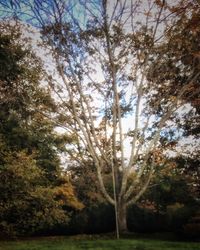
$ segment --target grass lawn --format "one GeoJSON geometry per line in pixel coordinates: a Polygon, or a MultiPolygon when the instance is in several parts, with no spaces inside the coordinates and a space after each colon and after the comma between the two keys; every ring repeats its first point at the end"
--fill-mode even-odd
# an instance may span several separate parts
{"type": "Polygon", "coordinates": [[[95,240],[93,239],[89,240],[75,239],[77,238],[71,239],[63,237],[53,237],[51,238],[44,238],[38,239],[22,240],[10,241],[6,242],[6,241],[0,242],[0,250],[60,250],[84,250],[88,249],[93,250],[176,250],[200,250],[200,243],[196,242],[179,242],[158,240],[146,239],[122,239],[118,240],[110,239],[99,239],[95,240]]]}

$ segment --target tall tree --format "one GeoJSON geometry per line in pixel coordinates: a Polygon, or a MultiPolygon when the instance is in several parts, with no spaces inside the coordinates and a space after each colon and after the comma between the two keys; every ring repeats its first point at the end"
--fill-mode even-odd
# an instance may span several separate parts
{"type": "MultiPolygon", "coordinates": [[[[193,90],[199,80],[199,71],[193,70],[193,64],[190,71],[184,72],[184,66],[177,67],[171,63],[170,58],[177,60],[176,47],[169,48],[171,41],[180,39],[181,46],[185,46],[181,32],[172,32],[181,29],[180,22],[184,27],[185,18],[191,19],[193,11],[199,7],[198,2],[188,1],[178,1],[176,5],[170,4],[165,1],[111,1],[107,0],[97,1],[75,1],[73,6],[70,0],[69,2],[52,0],[49,4],[39,1],[30,2],[18,1],[14,9],[16,14],[24,4],[29,10],[28,14],[32,17],[28,21],[38,25],[41,29],[45,44],[51,50],[57,72],[57,78],[49,76],[49,84],[58,98],[60,118],[60,122],[73,140],[71,159],[85,161],[86,155],[90,157],[95,165],[101,190],[107,201],[114,205],[116,210],[117,225],[120,232],[127,231],[126,214],[127,206],[137,202],[147,188],[151,180],[156,174],[156,168],[160,164],[159,159],[162,149],[160,140],[163,133],[172,133],[177,125],[171,121],[178,115],[178,111],[188,100],[188,94],[190,99],[198,93],[193,90]],[[106,173],[113,174],[113,191],[107,189],[104,180],[106,173]],[[163,77],[163,69],[156,70],[155,64],[168,65],[167,75],[163,77]],[[80,7],[79,16],[76,7],[80,7]],[[178,78],[173,78],[175,73],[178,78]]],[[[25,17],[21,11],[19,16],[25,17]]],[[[175,132],[174,138],[178,138],[175,132]]]]}
{"type": "Polygon", "coordinates": [[[0,221],[1,235],[10,235],[29,234],[48,227],[58,223],[65,223],[70,219],[63,207],[66,206],[80,209],[82,205],[77,200],[72,186],[68,177],[63,175],[58,154],[59,144],[63,142],[54,131],[54,125],[50,119],[44,117],[44,113],[47,114],[51,113],[54,106],[53,101],[48,92],[40,83],[42,78],[42,66],[39,60],[23,41],[21,37],[20,27],[16,23],[15,27],[7,23],[1,24],[0,49],[0,124],[0,221]]]}

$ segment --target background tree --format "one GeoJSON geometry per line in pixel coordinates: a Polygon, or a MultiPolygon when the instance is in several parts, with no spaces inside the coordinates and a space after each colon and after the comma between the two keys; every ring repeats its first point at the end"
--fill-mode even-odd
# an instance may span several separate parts
{"type": "Polygon", "coordinates": [[[175,160],[177,164],[179,175],[185,178],[190,186],[191,191],[194,192],[194,197],[198,198],[199,180],[200,175],[198,166],[199,164],[199,117],[199,100],[200,82],[199,73],[200,65],[199,56],[200,46],[199,42],[200,32],[199,26],[200,22],[200,9],[198,8],[199,4],[192,2],[188,2],[184,4],[181,1],[180,4],[175,7],[168,5],[166,5],[170,12],[177,13],[178,17],[175,22],[175,24],[166,34],[166,40],[161,45],[156,48],[155,60],[152,64],[149,72],[148,79],[158,85],[160,85],[160,92],[166,92],[166,90],[162,84],[165,79],[171,87],[167,89],[172,93],[172,99],[175,97],[177,89],[177,84],[184,86],[186,82],[191,81],[191,87],[183,94],[182,98],[187,104],[185,108],[187,112],[182,111],[174,118],[177,126],[176,130],[171,132],[171,137],[169,133],[162,136],[163,147],[169,143],[173,145],[177,142],[177,138],[174,137],[174,134],[178,134],[182,141],[186,140],[190,146],[188,150],[181,148],[182,152],[178,151],[178,155],[175,160]]]}
{"type": "Polygon", "coordinates": [[[68,178],[63,175],[58,154],[60,145],[62,141],[54,131],[54,125],[50,119],[43,116],[40,112],[50,114],[55,106],[47,90],[40,84],[43,75],[41,62],[31,51],[21,37],[20,28],[17,24],[15,26],[3,23],[1,24],[0,47],[0,90],[1,94],[0,99],[0,167],[0,221],[1,235],[5,235],[10,236],[22,234],[29,234],[45,228],[50,227],[58,223],[65,223],[69,220],[69,216],[63,208],[65,206],[76,208],[80,208],[83,206],[77,200],[75,196],[74,190],[68,178]]]}

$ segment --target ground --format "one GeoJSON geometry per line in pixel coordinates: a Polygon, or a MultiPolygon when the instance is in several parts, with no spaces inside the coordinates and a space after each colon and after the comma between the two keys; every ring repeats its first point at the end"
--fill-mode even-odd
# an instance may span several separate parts
{"type": "Polygon", "coordinates": [[[7,241],[0,241],[0,250],[60,250],[88,250],[86,249],[95,250],[200,250],[200,242],[182,242],[172,241],[153,239],[142,238],[136,239],[122,239],[118,240],[114,239],[82,239],[78,237],[68,238],[70,237],[43,237],[45,238],[30,239],[7,241]]]}

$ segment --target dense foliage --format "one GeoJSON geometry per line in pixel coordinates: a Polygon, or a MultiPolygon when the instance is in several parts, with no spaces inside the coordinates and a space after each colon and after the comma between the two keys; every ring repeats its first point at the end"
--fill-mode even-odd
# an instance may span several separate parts
{"type": "Polygon", "coordinates": [[[81,208],[82,205],[77,201],[73,188],[68,178],[63,175],[60,163],[59,154],[59,144],[63,142],[54,131],[54,124],[45,114],[49,115],[54,108],[54,104],[48,92],[40,83],[43,77],[41,64],[27,45],[21,38],[20,29],[17,25],[15,27],[8,25],[1,25],[0,46],[0,88],[1,92],[0,101],[0,205],[0,221],[1,235],[29,234],[52,226],[59,223],[66,223],[69,219],[68,213],[62,208],[65,206],[75,208],[81,208]]]}

